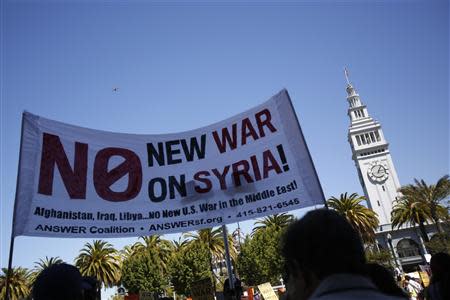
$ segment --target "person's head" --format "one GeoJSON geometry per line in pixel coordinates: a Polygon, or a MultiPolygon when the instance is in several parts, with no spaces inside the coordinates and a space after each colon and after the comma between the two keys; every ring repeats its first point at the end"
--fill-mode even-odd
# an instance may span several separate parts
{"type": "Polygon", "coordinates": [[[434,255],[432,257],[430,261],[430,269],[431,267],[433,281],[441,280],[440,279],[447,273],[447,277],[450,272],[450,255],[446,253],[441,252],[434,255]]]}
{"type": "Polygon", "coordinates": [[[334,211],[330,210],[321,209],[308,212],[304,217],[289,226],[284,236],[282,251],[283,256],[285,260],[285,267],[288,296],[291,299],[307,299],[323,279],[333,274],[343,273],[364,274],[365,257],[363,246],[360,238],[358,234],[346,220],[346,219],[334,211]]]}
{"type": "Polygon", "coordinates": [[[38,300],[57,300],[61,299],[70,300],[78,300],[82,298],[82,276],[77,268],[68,264],[63,263],[53,265],[43,270],[38,276],[33,286],[33,299],[38,300]]]}
{"type": "Polygon", "coordinates": [[[368,263],[366,266],[366,274],[372,281],[379,290],[383,293],[389,295],[401,297],[406,297],[407,295],[403,291],[397,284],[394,279],[393,274],[389,270],[382,266],[378,264],[374,263],[368,263]]]}

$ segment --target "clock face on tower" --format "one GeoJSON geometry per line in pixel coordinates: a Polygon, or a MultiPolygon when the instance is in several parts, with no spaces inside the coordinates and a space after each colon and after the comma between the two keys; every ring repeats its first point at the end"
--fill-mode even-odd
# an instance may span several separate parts
{"type": "Polygon", "coordinates": [[[371,164],[368,170],[368,175],[371,180],[378,182],[383,182],[389,177],[389,173],[387,167],[384,165],[378,162],[376,162],[371,164]]]}

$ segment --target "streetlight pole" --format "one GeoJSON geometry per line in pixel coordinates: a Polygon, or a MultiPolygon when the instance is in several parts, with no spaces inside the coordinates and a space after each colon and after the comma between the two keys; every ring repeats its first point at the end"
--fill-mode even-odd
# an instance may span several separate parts
{"type": "Polygon", "coordinates": [[[402,270],[401,265],[400,266],[397,260],[397,257],[392,244],[392,237],[390,233],[389,232],[386,236],[388,243],[388,245],[391,251],[394,261],[396,268],[399,268],[397,269],[402,270]]]}

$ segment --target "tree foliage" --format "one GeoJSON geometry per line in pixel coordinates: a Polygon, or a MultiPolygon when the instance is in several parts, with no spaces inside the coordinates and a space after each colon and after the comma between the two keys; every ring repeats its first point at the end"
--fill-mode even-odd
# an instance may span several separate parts
{"type": "MultiPolygon", "coordinates": [[[[437,229],[438,233],[443,233],[442,225],[440,221],[448,220],[449,216],[447,204],[442,205],[442,202],[450,196],[450,183],[449,176],[445,175],[438,180],[436,184],[428,185],[423,179],[421,180],[414,179],[414,184],[405,185],[399,189],[402,196],[397,202],[392,213],[392,219],[396,218],[400,223],[404,220],[406,221],[402,223],[409,222],[412,224],[419,224],[421,231],[424,231],[423,223],[429,220],[433,222],[437,229]],[[412,212],[408,215],[407,211],[408,207],[412,212]]],[[[428,236],[423,238],[428,242],[428,236]]]]}
{"type": "Polygon", "coordinates": [[[2,268],[2,272],[0,275],[0,299],[5,299],[6,289],[6,278],[9,274],[9,294],[11,300],[19,300],[27,297],[30,293],[29,275],[31,275],[27,269],[20,267],[13,268],[8,272],[8,268],[2,268]]]}
{"type": "Polygon", "coordinates": [[[207,278],[212,279],[212,274],[210,270],[210,253],[208,248],[205,244],[199,243],[193,243],[184,247],[183,247],[173,255],[170,264],[170,273],[171,281],[176,292],[187,296],[191,296],[191,283],[207,278]]]}
{"type": "MultiPolygon", "coordinates": [[[[214,277],[213,284],[213,289],[217,291],[217,286],[218,280],[220,283],[220,278],[216,276],[213,271],[214,265],[213,267],[214,262],[222,261],[224,259],[225,247],[223,238],[223,234],[222,227],[218,227],[214,229],[212,228],[201,229],[193,233],[187,233],[184,235],[186,238],[190,238],[187,245],[193,244],[197,244],[206,245],[209,250],[209,254],[210,268],[211,273],[214,277]]],[[[231,235],[228,235],[228,239],[229,251],[231,259],[235,261],[237,256],[237,252],[234,246],[233,240],[231,235]]]]}
{"type": "Polygon", "coordinates": [[[131,293],[137,294],[139,291],[154,292],[159,292],[168,286],[168,280],[163,268],[163,264],[159,256],[157,251],[151,251],[153,250],[137,255],[131,256],[123,262],[122,271],[122,276],[121,280],[125,288],[131,293]]]}
{"type": "Polygon", "coordinates": [[[414,197],[409,196],[405,186],[400,189],[400,193],[405,193],[399,199],[394,202],[395,203],[391,214],[392,227],[399,227],[405,224],[418,225],[423,239],[428,243],[429,239],[425,228],[425,224],[430,217],[429,212],[424,202],[418,200],[414,197]]]}
{"type": "Polygon", "coordinates": [[[173,244],[169,241],[164,239],[159,235],[154,235],[150,236],[141,236],[142,242],[138,241],[132,247],[132,251],[133,255],[139,255],[143,254],[152,253],[158,256],[161,266],[164,272],[168,271],[167,270],[167,265],[170,258],[172,252],[173,244]]]}
{"type": "MultiPolygon", "coordinates": [[[[210,251],[212,256],[212,260],[221,259],[225,251],[222,233],[222,228],[220,227],[214,228],[216,229],[210,228],[202,229],[197,231],[193,233],[185,233],[185,237],[190,239],[189,243],[200,243],[206,245],[210,251]]],[[[230,244],[230,254],[232,257],[235,252],[231,247],[232,242],[228,244],[230,244]]]]}
{"type": "Polygon", "coordinates": [[[257,220],[254,225],[256,225],[251,233],[254,234],[258,231],[263,230],[270,227],[277,231],[283,229],[293,222],[294,218],[294,216],[290,214],[284,213],[280,213],[282,214],[276,214],[268,216],[260,220],[257,220]]]}
{"type": "Polygon", "coordinates": [[[426,247],[432,256],[433,255],[437,253],[442,252],[450,254],[450,234],[449,232],[445,232],[443,233],[438,233],[433,236],[430,240],[430,241],[425,243],[426,247]]]}
{"type": "Polygon", "coordinates": [[[53,265],[58,264],[64,263],[64,261],[59,257],[58,256],[54,257],[50,257],[50,258],[46,256],[45,259],[41,259],[37,262],[35,262],[35,270],[40,272],[49,267],[53,265]]]}
{"type": "Polygon", "coordinates": [[[367,262],[370,263],[376,263],[380,265],[382,265],[388,268],[392,268],[393,266],[392,267],[393,258],[390,251],[385,249],[378,249],[380,250],[374,249],[366,249],[365,253],[367,262]]]}
{"type": "Polygon", "coordinates": [[[34,270],[29,273],[29,279],[30,285],[33,285],[36,279],[43,270],[53,265],[58,264],[64,263],[64,261],[59,257],[58,256],[54,257],[50,257],[50,258],[46,256],[45,259],[40,258],[38,262],[35,262],[35,266],[34,270]]]}
{"type": "Polygon", "coordinates": [[[353,193],[348,197],[346,192],[345,194],[341,194],[339,198],[331,197],[327,202],[328,206],[346,218],[353,228],[358,231],[361,237],[364,242],[373,242],[375,237],[375,231],[378,226],[379,222],[376,213],[372,210],[362,205],[361,202],[366,200],[364,196],[359,196],[355,193],[353,193]]]}
{"type": "Polygon", "coordinates": [[[120,261],[119,252],[113,248],[113,246],[105,241],[99,240],[94,240],[92,244],[86,243],[83,249],[80,250],[80,253],[75,260],[75,265],[79,268],[80,272],[83,276],[90,276],[94,277],[106,287],[112,287],[117,284],[120,278],[120,261]]]}
{"type": "Polygon", "coordinates": [[[267,227],[266,229],[256,231],[252,237],[247,236],[242,246],[237,262],[237,267],[239,275],[244,282],[249,285],[255,285],[270,281],[273,285],[279,284],[282,272],[283,260],[280,251],[280,243],[283,230],[276,230],[275,228],[267,227]]]}

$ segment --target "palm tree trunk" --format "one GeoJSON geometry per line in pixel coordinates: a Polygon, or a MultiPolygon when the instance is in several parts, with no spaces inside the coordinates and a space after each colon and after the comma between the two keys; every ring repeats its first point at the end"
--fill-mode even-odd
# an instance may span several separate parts
{"type": "Polygon", "coordinates": [[[423,221],[421,220],[419,223],[419,229],[421,233],[422,237],[423,238],[425,242],[429,242],[429,240],[426,230],[425,226],[423,221]]]}
{"type": "Polygon", "coordinates": [[[442,226],[439,221],[439,217],[438,217],[436,212],[436,208],[437,207],[433,206],[430,208],[431,216],[436,226],[437,232],[440,234],[444,233],[443,232],[442,226]]]}
{"type": "Polygon", "coordinates": [[[214,272],[213,263],[213,257],[211,253],[211,249],[210,252],[210,266],[212,277],[213,282],[213,286],[214,294],[216,293],[216,281],[214,272]]]}

